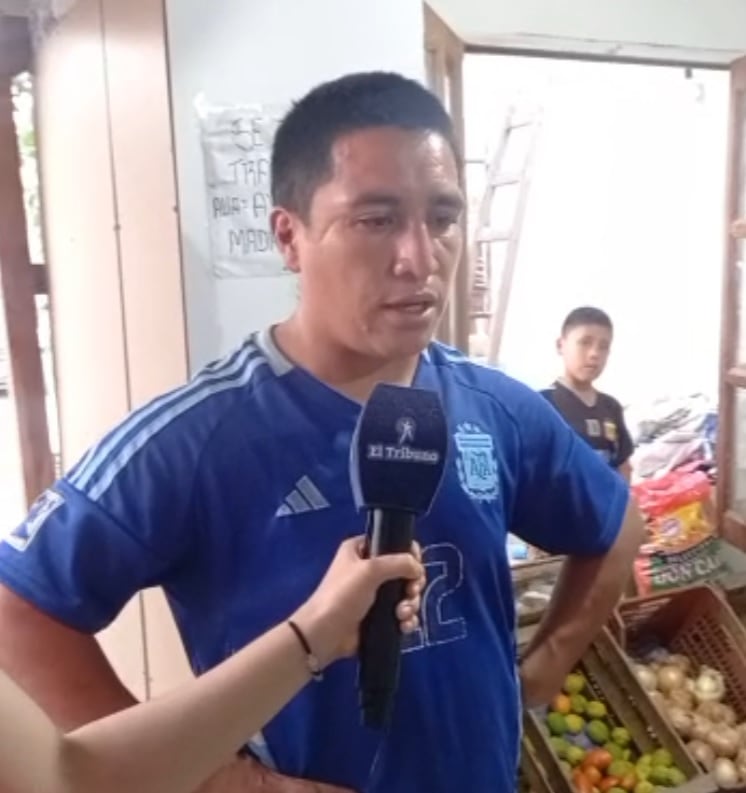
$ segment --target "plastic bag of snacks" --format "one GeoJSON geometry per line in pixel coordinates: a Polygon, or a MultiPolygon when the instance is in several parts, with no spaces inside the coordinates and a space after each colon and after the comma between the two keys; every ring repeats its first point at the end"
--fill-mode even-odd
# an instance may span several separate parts
{"type": "Polygon", "coordinates": [[[720,552],[720,544],[714,532],[711,501],[711,484],[706,474],[700,471],[674,471],[658,479],[649,480],[633,486],[632,491],[646,520],[648,536],[634,565],[634,577],[638,594],[643,595],[662,590],[684,586],[697,582],[711,580],[724,572],[725,568],[720,552]]]}

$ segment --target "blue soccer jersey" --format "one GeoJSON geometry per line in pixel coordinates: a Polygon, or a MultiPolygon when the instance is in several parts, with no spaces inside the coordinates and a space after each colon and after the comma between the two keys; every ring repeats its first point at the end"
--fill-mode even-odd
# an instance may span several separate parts
{"type": "MultiPolygon", "coordinates": [[[[256,335],[225,360],[208,366],[186,386],[160,398],[131,415],[35,504],[27,520],[0,545],[0,580],[59,621],[88,633],[103,629],[137,590],[155,585],[164,586],[195,672],[208,670],[294,611],[315,588],[343,539],[363,532],[365,518],[355,511],[349,476],[349,447],[361,407],[285,360],[267,333],[256,335]]],[[[393,722],[385,737],[360,727],[354,660],[334,664],[321,683],[311,683],[265,728],[263,750],[281,772],[374,793],[490,793],[514,790],[521,720],[517,680],[513,592],[505,548],[508,529],[540,548],[559,554],[600,554],[615,542],[627,501],[627,488],[539,395],[492,369],[480,367],[448,348],[433,343],[421,358],[414,384],[439,392],[449,423],[450,443],[444,479],[431,512],[416,528],[428,574],[420,630],[406,641],[393,722]]]]}

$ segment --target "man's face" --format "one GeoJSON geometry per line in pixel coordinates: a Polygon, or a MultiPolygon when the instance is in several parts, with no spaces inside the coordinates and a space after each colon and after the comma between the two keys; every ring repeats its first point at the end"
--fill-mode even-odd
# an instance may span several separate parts
{"type": "Polygon", "coordinates": [[[318,337],[355,353],[382,359],[391,359],[419,353],[431,339],[447,299],[462,246],[461,216],[464,203],[458,182],[457,162],[449,145],[440,135],[382,127],[358,131],[339,137],[332,147],[332,177],[315,191],[306,223],[281,209],[274,216],[274,229],[290,267],[301,274],[301,312],[318,337]]]}
{"type": "Polygon", "coordinates": [[[608,360],[612,339],[612,333],[609,328],[599,325],[583,325],[570,329],[559,341],[559,348],[567,374],[571,376],[576,382],[589,384],[596,380],[602,373],[608,360]]]}

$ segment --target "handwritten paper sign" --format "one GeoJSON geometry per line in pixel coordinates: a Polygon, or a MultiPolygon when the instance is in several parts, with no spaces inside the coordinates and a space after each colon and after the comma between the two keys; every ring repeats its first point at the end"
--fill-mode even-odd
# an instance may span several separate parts
{"type": "Polygon", "coordinates": [[[197,106],[200,117],[206,181],[208,223],[213,271],[218,278],[240,278],[289,274],[277,249],[270,225],[271,208],[270,168],[271,148],[275,132],[286,110],[278,106],[255,105],[220,107],[209,107],[202,102],[197,106]]]}

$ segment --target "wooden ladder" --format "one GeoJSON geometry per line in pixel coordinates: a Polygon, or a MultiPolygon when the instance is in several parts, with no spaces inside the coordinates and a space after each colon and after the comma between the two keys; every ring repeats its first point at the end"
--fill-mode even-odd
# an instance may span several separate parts
{"type": "Polygon", "coordinates": [[[506,112],[505,123],[490,162],[483,161],[487,171],[485,188],[479,204],[472,250],[472,271],[470,297],[470,316],[472,332],[478,333],[487,327],[488,340],[486,362],[490,365],[497,365],[511,291],[532,174],[533,161],[541,127],[541,110],[537,108],[521,115],[515,105],[506,112]],[[510,219],[506,228],[496,228],[493,224],[493,209],[497,200],[516,187],[509,211],[510,219]],[[506,171],[504,167],[507,152],[518,131],[522,131],[525,137],[520,165],[516,171],[506,171]]]}

